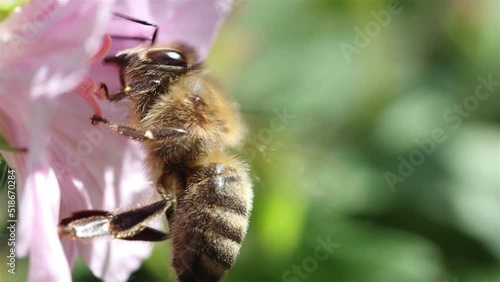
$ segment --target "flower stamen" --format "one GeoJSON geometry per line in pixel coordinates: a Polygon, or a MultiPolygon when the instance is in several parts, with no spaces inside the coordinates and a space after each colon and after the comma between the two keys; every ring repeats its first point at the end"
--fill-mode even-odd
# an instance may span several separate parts
{"type": "MultiPolygon", "coordinates": [[[[96,83],[87,75],[73,91],[81,97],[90,105],[94,112],[94,115],[102,115],[102,109],[97,99],[102,100],[105,94],[101,93],[101,89],[97,87],[96,83]]],[[[108,52],[111,46],[112,41],[110,35],[104,35],[103,40],[101,45],[95,54],[88,58],[87,63],[92,64],[102,60],[108,52]]]]}
{"type": "Polygon", "coordinates": [[[92,108],[94,112],[95,115],[102,115],[102,109],[96,98],[97,85],[96,84],[90,77],[86,76],[74,90],[74,92],[84,99],[92,108]]]}
{"type": "Polygon", "coordinates": [[[111,46],[112,39],[111,39],[110,35],[107,35],[107,34],[103,36],[103,41],[100,47],[95,54],[90,57],[87,62],[90,64],[92,64],[101,61],[105,56],[108,52],[111,46]]]}

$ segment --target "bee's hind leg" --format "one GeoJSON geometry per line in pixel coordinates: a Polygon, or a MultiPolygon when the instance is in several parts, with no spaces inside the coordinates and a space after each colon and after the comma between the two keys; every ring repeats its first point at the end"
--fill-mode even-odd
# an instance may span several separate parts
{"type": "Polygon", "coordinates": [[[163,241],[168,239],[171,237],[171,233],[166,233],[162,231],[148,227],[145,227],[143,230],[137,233],[130,236],[124,237],[118,239],[133,241],[147,241],[152,242],[163,241]]]}
{"type": "Polygon", "coordinates": [[[147,224],[154,218],[163,215],[172,205],[173,200],[169,197],[164,197],[163,199],[147,205],[143,206],[118,214],[114,214],[106,211],[96,210],[87,210],[74,213],[71,216],[60,221],[59,226],[59,233],[61,237],[69,236],[74,240],[93,239],[105,236],[111,236],[118,239],[138,241],[136,240],[147,241],[161,241],[170,238],[170,233],[168,233],[148,227],[147,224]]]}
{"type": "Polygon", "coordinates": [[[166,212],[171,207],[173,202],[171,197],[166,197],[161,200],[154,203],[115,215],[111,223],[111,228],[115,238],[133,241],[162,241],[170,238],[171,234],[155,229],[146,226],[146,223],[155,217],[159,216],[166,212]]]}

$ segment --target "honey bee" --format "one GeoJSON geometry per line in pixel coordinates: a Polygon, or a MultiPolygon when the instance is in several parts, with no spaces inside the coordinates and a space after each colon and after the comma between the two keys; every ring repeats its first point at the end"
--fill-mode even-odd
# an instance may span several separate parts
{"type": "Polygon", "coordinates": [[[130,125],[121,125],[95,114],[91,119],[93,124],[103,123],[117,133],[142,143],[147,151],[147,166],[161,200],[118,214],[100,210],[88,210],[76,212],[59,223],[59,236],[68,236],[75,240],[91,239],[110,235],[117,239],[149,241],[161,241],[172,237],[173,265],[178,281],[218,281],[233,266],[247,231],[253,198],[252,186],[246,164],[229,154],[228,149],[238,147],[245,135],[246,130],[236,105],[224,93],[218,83],[202,63],[197,63],[196,50],[184,44],[154,45],[158,29],[156,25],[116,13],[121,18],[156,27],[150,45],[142,45],[119,52],[114,56],[105,58],[103,62],[118,66],[122,88],[111,96],[105,84],[100,85],[108,100],[114,102],[124,99],[130,100],[130,125]],[[162,214],[166,215],[169,228],[168,233],[147,226],[151,219],[162,214]]]}

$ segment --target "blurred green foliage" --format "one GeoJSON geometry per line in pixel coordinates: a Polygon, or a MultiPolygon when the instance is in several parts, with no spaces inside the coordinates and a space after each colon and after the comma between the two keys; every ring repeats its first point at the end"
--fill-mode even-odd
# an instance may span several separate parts
{"type": "Polygon", "coordinates": [[[13,0],[2,0],[0,3],[0,22],[6,19],[10,13],[14,11],[15,8],[28,2],[28,0],[21,0],[17,1],[13,0]]]}
{"type": "MultiPolygon", "coordinates": [[[[494,1],[402,1],[398,4],[391,1],[284,1],[240,1],[222,30],[208,62],[240,104],[250,127],[249,141],[241,155],[251,163],[254,181],[255,203],[249,233],[236,264],[223,281],[297,281],[425,282],[500,281],[500,147],[500,72],[499,3],[494,1]],[[486,86],[483,80],[494,81],[486,86]]],[[[132,277],[131,281],[170,281],[170,243],[157,244],[153,254],[132,277]]],[[[74,274],[76,281],[90,281],[90,275],[83,263],[78,262],[74,274]]]]}

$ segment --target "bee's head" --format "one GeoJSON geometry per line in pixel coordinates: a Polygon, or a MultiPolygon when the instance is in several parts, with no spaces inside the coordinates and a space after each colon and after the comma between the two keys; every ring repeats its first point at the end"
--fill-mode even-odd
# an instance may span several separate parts
{"type": "Polygon", "coordinates": [[[186,44],[177,43],[176,44],[151,46],[141,46],[129,49],[119,52],[116,56],[106,57],[103,62],[117,65],[121,68],[126,68],[130,67],[137,68],[151,68],[153,67],[158,70],[176,73],[184,73],[196,65],[197,58],[194,49],[186,44]]]}

